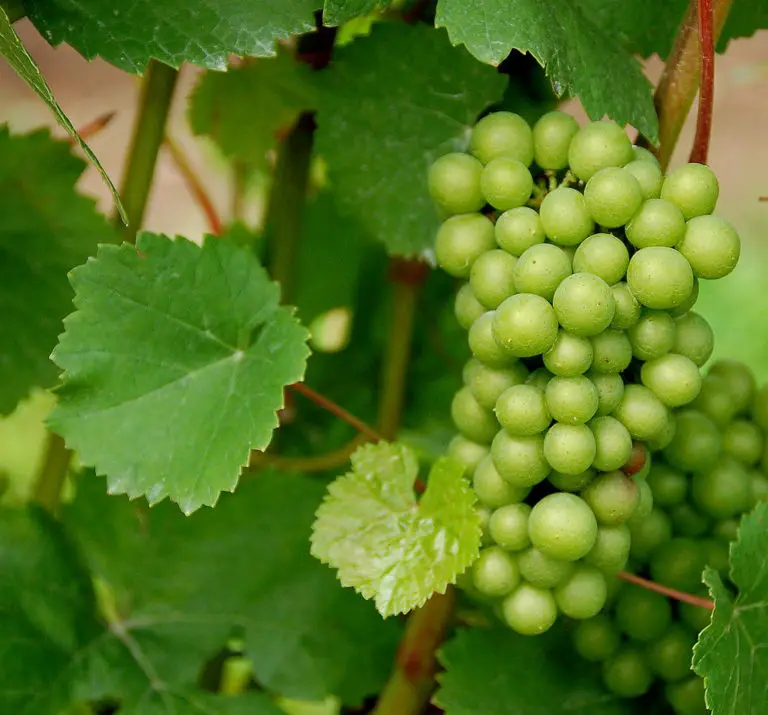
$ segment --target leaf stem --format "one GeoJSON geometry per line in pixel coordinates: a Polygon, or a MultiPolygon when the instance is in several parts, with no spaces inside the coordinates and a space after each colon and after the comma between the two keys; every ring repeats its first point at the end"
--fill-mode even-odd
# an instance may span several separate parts
{"type": "MultiPolygon", "coordinates": [[[[116,111],[110,111],[100,115],[94,119],[77,129],[77,133],[83,141],[88,139],[100,132],[113,120],[117,113],[116,111]]],[[[71,146],[77,146],[78,143],[75,137],[69,137],[68,141],[71,146]]]]}
{"type": "Polygon", "coordinates": [[[115,222],[126,242],[134,243],[143,219],[152,183],[157,157],[165,135],[166,124],[175,86],[178,78],[178,71],[157,61],[151,61],[143,80],[139,111],[131,142],[128,161],[123,178],[120,193],[128,219],[128,226],[122,226],[117,218],[115,222]]]}
{"type": "Polygon", "coordinates": [[[68,471],[72,453],[65,445],[63,438],[50,431],[47,436],[47,440],[42,463],[34,484],[33,495],[34,500],[51,513],[55,515],[60,503],[61,493],[68,471]]]}
{"type": "Polygon", "coordinates": [[[306,457],[295,457],[253,452],[248,465],[248,472],[264,468],[271,468],[281,471],[310,473],[315,472],[327,471],[341,467],[349,461],[350,456],[359,446],[368,441],[367,436],[358,435],[339,448],[323,454],[306,457]]]}
{"type": "Polygon", "coordinates": [[[712,123],[714,92],[714,40],[713,17],[713,0],[698,0],[698,32],[700,51],[700,85],[697,122],[695,138],[690,157],[690,162],[706,164],[708,155],[712,123]]]}
{"type": "Polygon", "coordinates": [[[664,586],[653,581],[631,573],[625,572],[619,572],[618,577],[630,583],[679,601],[710,610],[714,609],[714,604],[711,600],[664,586]]]}

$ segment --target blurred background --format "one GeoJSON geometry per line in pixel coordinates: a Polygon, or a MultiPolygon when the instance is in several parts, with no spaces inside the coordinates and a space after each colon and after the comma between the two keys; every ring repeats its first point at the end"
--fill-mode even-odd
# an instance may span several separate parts
{"type": "MultiPolygon", "coordinates": [[[[717,337],[714,358],[735,357],[750,363],[760,382],[768,381],[768,264],[768,202],[760,203],[759,196],[768,196],[768,32],[758,32],[754,37],[731,42],[726,53],[717,57],[713,132],[709,163],[720,179],[720,197],[717,212],[735,224],[742,237],[742,258],[736,270],[725,279],[702,284],[696,309],[710,321],[717,337]]],[[[108,112],[115,112],[112,122],[88,141],[110,176],[119,183],[137,107],[139,80],[99,60],[88,62],[68,47],[51,48],[26,19],[15,26],[61,105],[77,128],[108,112]]],[[[44,436],[43,420],[52,404],[48,393],[37,393],[19,407],[15,414],[0,421],[0,472],[10,477],[10,488],[3,498],[10,501],[23,499],[38,462],[44,436]]],[[[205,216],[190,195],[188,185],[165,148],[160,154],[144,229],[199,240],[207,230],[205,216]]],[[[185,65],[177,89],[168,132],[182,148],[222,214],[226,215],[231,184],[228,166],[211,143],[191,135],[186,123],[187,96],[194,86],[198,71],[185,65]]],[[[44,103],[4,64],[0,62],[0,123],[7,123],[15,133],[49,126],[55,136],[64,136],[44,103]]],[[[95,198],[104,212],[112,212],[112,199],[95,170],[88,168],[82,178],[79,189],[95,198]]],[[[257,226],[264,206],[266,181],[256,176],[249,186],[247,220],[257,226]]],[[[687,161],[695,128],[695,106],[677,147],[671,168],[687,161]]],[[[664,66],[656,57],[645,63],[648,76],[655,84],[664,66]]],[[[568,101],[561,107],[583,121],[587,119],[577,101],[568,101]]]]}

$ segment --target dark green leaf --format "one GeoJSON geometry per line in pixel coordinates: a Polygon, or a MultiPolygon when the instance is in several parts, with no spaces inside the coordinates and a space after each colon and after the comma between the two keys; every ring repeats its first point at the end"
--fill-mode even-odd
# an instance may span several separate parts
{"type": "Polygon", "coordinates": [[[731,39],[753,36],[756,31],[768,28],[768,0],[738,0],[733,3],[721,36],[717,45],[717,52],[724,52],[731,39]]]}
{"type": "Polygon", "coordinates": [[[325,0],[323,16],[324,23],[328,25],[338,25],[360,16],[368,14],[380,9],[384,9],[390,5],[391,0],[325,0]]]}

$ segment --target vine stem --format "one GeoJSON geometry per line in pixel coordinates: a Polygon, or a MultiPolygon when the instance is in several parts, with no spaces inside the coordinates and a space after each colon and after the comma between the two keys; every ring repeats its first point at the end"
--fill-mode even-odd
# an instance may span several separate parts
{"type": "MultiPolygon", "coordinates": [[[[94,119],[77,129],[77,133],[81,139],[85,140],[90,138],[102,131],[113,120],[117,113],[113,110],[98,116],[94,119]]],[[[67,142],[72,146],[77,146],[78,142],[74,137],[68,137],[67,142]]]]}
{"type": "Polygon", "coordinates": [[[305,473],[327,471],[341,467],[348,462],[351,455],[357,448],[369,440],[365,435],[358,435],[351,440],[337,449],[322,454],[305,457],[292,457],[280,455],[275,455],[258,452],[253,452],[249,461],[248,470],[255,470],[263,468],[271,468],[281,471],[292,471],[305,473]]]}
{"type": "Polygon", "coordinates": [[[714,95],[714,40],[713,17],[713,0],[698,0],[698,23],[700,54],[700,83],[698,113],[696,131],[694,142],[690,157],[690,162],[706,164],[707,160],[711,133],[714,95]]]}
{"type": "Polygon", "coordinates": [[[72,453],[65,445],[64,439],[55,433],[49,432],[47,438],[43,459],[33,487],[33,499],[49,512],[55,514],[59,506],[63,487],[68,471],[72,453]]]}
{"type": "Polygon", "coordinates": [[[628,582],[673,599],[695,606],[704,608],[710,610],[714,609],[714,602],[708,599],[667,587],[645,578],[628,572],[619,572],[618,577],[628,582]]]}

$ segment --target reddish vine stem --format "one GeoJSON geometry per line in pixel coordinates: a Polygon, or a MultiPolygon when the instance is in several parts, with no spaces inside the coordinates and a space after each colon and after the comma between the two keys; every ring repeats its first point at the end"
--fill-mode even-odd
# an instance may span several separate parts
{"type": "Polygon", "coordinates": [[[628,582],[639,586],[646,589],[685,603],[710,610],[714,609],[714,604],[711,600],[664,586],[648,579],[626,572],[619,572],[618,577],[628,582]]]}
{"type": "MultiPolygon", "coordinates": [[[[81,139],[85,140],[92,137],[101,131],[113,120],[117,113],[116,111],[109,111],[97,117],[79,128],[77,132],[81,139]]],[[[71,146],[77,146],[77,140],[73,137],[69,137],[67,141],[71,146]]]]}
{"type": "Polygon", "coordinates": [[[714,94],[714,27],[713,0],[698,0],[698,30],[700,53],[700,82],[697,124],[694,142],[690,157],[691,162],[706,164],[707,160],[711,134],[714,94]]]}

